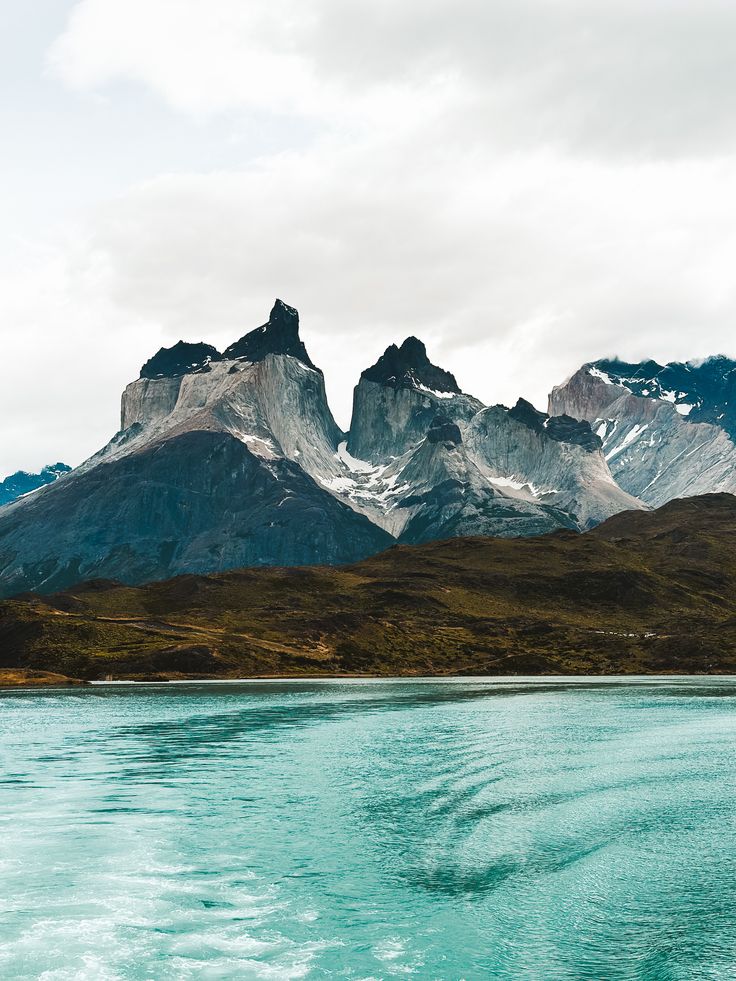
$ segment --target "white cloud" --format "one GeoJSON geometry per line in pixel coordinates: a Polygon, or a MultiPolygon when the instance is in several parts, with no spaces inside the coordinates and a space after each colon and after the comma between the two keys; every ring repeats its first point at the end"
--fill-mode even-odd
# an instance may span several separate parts
{"type": "Polygon", "coordinates": [[[496,141],[527,146],[541,142],[588,152],[680,156],[735,145],[734,96],[736,89],[736,6],[729,0],[426,0],[249,0],[81,0],[49,57],[52,70],[79,88],[100,87],[121,78],[144,83],[178,110],[202,114],[246,107],[315,114],[329,123],[371,119],[381,125],[398,117],[413,118],[428,87],[455,98],[457,112],[496,141]]]}
{"type": "Polygon", "coordinates": [[[299,307],[309,353],[323,368],[340,423],[347,425],[352,385],[388,343],[416,333],[465,389],[492,403],[525,395],[543,406],[546,392],[583,361],[617,352],[631,359],[697,357],[730,348],[736,304],[732,276],[736,226],[734,128],[736,6],[715,0],[603,0],[594,4],[580,0],[353,0],[250,0],[81,0],[48,55],[49,74],[77,92],[105,95],[110,113],[116,114],[122,82],[129,108],[133,82],[142,107],[152,94],[191,125],[192,142],[202,139],[201,116],[218,116],[234,142],[262,120],[280,119],[290,148],[255,160],[245,146],[242,165],[205,173],[183,153],[177,173],[156,174],[78,215],[78,231],[39,253],[34,248],[0,271],[0,318],[24,368],[5,379],[0,394],[0,467],[37,466],[61,456],[73,463],[100,446],[116,426],[119,391],[160,343],[201,339],[224,345],[263,321],[275,295],[299,307]]]}
{"type": "Polygon", "coordinates": [[[405,139],[345,146],[331,140],[245,173],[161,178],[137,189],[100,219],[95,245],[109,256],[114,304],[137,318],[154,315],[169,337],[205,335],[224,344],[262,320],[272,296],[279,294],[302,309],[305,338],[327,377],[341,421],[346,423],[352,384],[385,345],[414,332],[424,338],[465,387],[487,401],[510,401],[523,392],[541,403],[548,389],[581,361],[619,350],[638,356],[688,357],[729,346],[736,298],[727,266],[735,244],[736,204],[728,199],[736,165],[691,163],[614,166],[541,154],[509,159],[489,153],[466,158],[463,148],[425,142],[413,133],[405,139]],[[419,153],[422,167],[409,165],[419,153]]]}
{"type": "Polygon", "coordinates": [[[42,248],[20,247],[11,265],[5,265],[0,276],[0,338],[5,352],[0,390],[0,478],[18,469],[35,470],[58,459],[75,465],[107,440],[119,427],[119,398],[122,387],[139,368],[139,351],[160,344],[159,328],[144,317],[133,318],[110,302],[109,280],[110,272],[105,253],[95,250],[87,238],[70,235],[62,242],[42,248]]]}

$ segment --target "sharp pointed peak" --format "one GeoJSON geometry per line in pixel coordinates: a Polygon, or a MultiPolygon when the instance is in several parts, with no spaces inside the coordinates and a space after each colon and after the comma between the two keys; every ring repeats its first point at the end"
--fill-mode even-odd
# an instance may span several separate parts
{"type": "Polygon", "coordinates": [[[276,298],[269,316],[269,324],[281,320],[291,321],[296,320],[297,326],[299,321],[299,314],[297,309],[287,304],[279,298],[276,298]]]}
{"type": "Polygon", "coordinates": [[[412,357],[420,361],[424,361],[429,364],[429,359],[427,355],[426,346],[422,340],[410,334],[402,343],[398,349],[403,355],[409,358],[412,357]]]}
{"type": "Polygon", "coordinates": [[[245,335],[225,350],[223,357],[231,360],[241,359],[255,362],[263,360],[268,354],[280,354],[293,356],[310,368],[318,370],[311,360],[299,335],[299,315],[297,309],[276,298],[266,323],[245,335]]]}
{"type": "Polygon", "coordinates": [[[462,394],[453,374],[435,365],[429,359],[424,342],[414,336],[408,336],[399,347],[395,344],[389,345],[375,364],[362,372],[361,378],[397,389],[404,388],[451,394],[462,394]]]}

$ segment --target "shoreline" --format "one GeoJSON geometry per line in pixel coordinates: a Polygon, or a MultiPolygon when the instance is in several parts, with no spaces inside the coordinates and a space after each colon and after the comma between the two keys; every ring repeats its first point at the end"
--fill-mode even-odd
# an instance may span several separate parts
{"type": "MultiPolygon", "coordinates": [[[[228,678],[119,679],[85,681],[47,672],[29,672],[24,678],[18,677],[12,680],[3,677],[4,672],[0,670],[0,697],[4,692],[49,690],[62,691],[98,688],[160,688],[191,685],[223,686],[281,684],[292,684],[373,683],[395,684],[478,683],[509,685],[524,683],[557,684],[618,684],[624,682],[638,682],[649,684],[657,682],[668,683],[678,680],[736,680],[736,673],[727,674],[664,673],[546,674],[511,675],[367,675],[327,674],[306,676],[302,675],[263,675],[228,678]]],[[[23,675],[24,671],[14,671],[14,675],[23,675]]]]}

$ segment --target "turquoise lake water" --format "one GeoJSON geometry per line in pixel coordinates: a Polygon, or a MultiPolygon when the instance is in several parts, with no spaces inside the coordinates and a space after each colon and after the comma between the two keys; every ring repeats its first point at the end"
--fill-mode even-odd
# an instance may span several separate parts
{"type": "Polygon", "coordinates": [[[74,691],[21,691],[0,693],[0,978],[82,979],[297,978],[560,979],[682,981],[736,978],[736,681],[713,679],[610,681],[486,680],[206,684],[95,687],[74,691]]]}

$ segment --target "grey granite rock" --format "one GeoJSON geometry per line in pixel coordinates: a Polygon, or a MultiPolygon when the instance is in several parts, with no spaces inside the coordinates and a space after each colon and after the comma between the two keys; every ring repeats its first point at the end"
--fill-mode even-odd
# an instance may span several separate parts
{"type": "MultiPolygon", "coordinates": [[[[568,414],[589,422],[601,441],[609,468],[619,486],[654,508],[676,498],[721,491],[736,492],[736,448],[727,430],[713,423],[691,421],[693,411],[687,403],[674,401],[680,394],[667,389],[644,386],[636,394],[626,382],[603,371],[600,362],[582,366],[566,383],[552,390],[549,401],[550,412],[568,414]]],[[[708,406],[701,406],[701,419],[709,416],[708,406]]],[[[650,369],[654,362],[644,362],[650,369]]]]}

